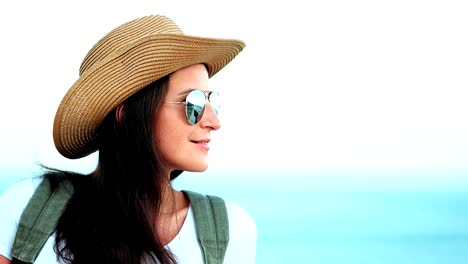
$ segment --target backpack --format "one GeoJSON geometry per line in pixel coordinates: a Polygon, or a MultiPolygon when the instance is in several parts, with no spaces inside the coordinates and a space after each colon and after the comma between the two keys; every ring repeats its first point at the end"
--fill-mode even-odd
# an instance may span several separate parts
{"type": "MultiPolygon", "coordinates": [[[[44,179],[37,188],[27,205],[21,216],[12,250],[12,263],[34,263],[42,248],[48,239],[54,232],[58,221],[62,213],[65,209],[68,201],[73,194],[73,184],[68,180],[62,180],[56,189],[52,190],[50,180],[44,179]]],[[[226,206],[224,201],[220,198],[215,196],[205,195],[189,191],[182,191],[188,196],[194,214],[197,236],[204,258],[206,264],[214,264],[223,263],[225,253],[229,239],[229,226],[226,206]]]]}

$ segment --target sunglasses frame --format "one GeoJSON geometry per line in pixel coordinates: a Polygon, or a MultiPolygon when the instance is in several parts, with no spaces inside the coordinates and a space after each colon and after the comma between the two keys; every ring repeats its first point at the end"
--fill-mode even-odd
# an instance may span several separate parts
{"type": "MultiPolygon", "coordinates": [[[[188,92],[186,97],[183,102],[168,101],[164,101],[164,103],[171,104],[184,104],[185,106],[185,112],[186,118],[188,123],[192,125],[196,125],[203,117],[205,110],[207,102],[211,104],[211,95],[216,93],[219,98],[219,92],[215,90],[211,91],[207,91],[199,89],[193,89],[188,92]],[[190,118],[188,114],[188,106],[187,97],[192,93],[197,91],[201,91],[204,95],[205,99],[202,110],[200,115],[197,119],[195,123],[190,122],[190,118]]],[[[218,116],[220,105],[218,105],[217,109],[216,107],[212,105],[216,115],[218,116]]]]}

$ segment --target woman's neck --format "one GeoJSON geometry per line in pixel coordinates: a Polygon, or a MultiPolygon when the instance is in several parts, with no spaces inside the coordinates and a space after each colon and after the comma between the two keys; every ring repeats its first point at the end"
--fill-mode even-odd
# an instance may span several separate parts
{"type": "Polygon", "coordinates": [[[172,187],[169,183],[162,193],[163,193],[160,206],[156,224],[157,228],[157,234],[161,242],[165,245],[174,239],[180,231],[186,218],[190,204],[188,199],[183,193],[172,188],[172,187]]]}

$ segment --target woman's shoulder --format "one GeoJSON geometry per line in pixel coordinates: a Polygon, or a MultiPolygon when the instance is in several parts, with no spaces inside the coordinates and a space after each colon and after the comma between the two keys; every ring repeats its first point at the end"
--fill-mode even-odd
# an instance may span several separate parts
{"type": "Polygon", "coordinates": [[[41,179],[37,178],[28,178],[19,181],[7,188],[4,192],[0,194],[0,209],[2,210],[6,207],[18,206],[19,205],[25,205],[21,210],[22,211],[26,205],[33,193],[39,183],[40,183],[41,179]]]}
{"type": "Polygon", "coordinates": [[[7,188],[4,192],[0,194],[0,210],[2,217],[1,224],[5,223],[2,221],[13,220],[17,223],[22,212],[23,211],[41,180],[37,178],[27,178],[19,181],[7,188]]]}
{"type": "Polygon", "coordinates": [[[11,258],[10,252],[18,224],[22,213],[34,192],[40,179],[35,179],[30,178],[21,180],[6,189],[0,196],[0,214],[3,217],[0,217],[0,254],[8,258],[11,258]]]}
{"type": "Polygon", "coordinates": [[[247,229],[250,231],[254,231],[256,230],[256,226],[255,222],[249,213],[244,209],[236,203],[229,201],[225,201],[228,213],[229,220],[229,224],[235,228],[240,228],[244,230],[247,229]]]}
{"type": "Polygon", "coordinates": [[[255,263],[257,236],[257,228],[254,220],[248,212],[236,203],[229,201],[225,201],[228,213],[229,223],[229,243],[225,258],[225,263],[255,263]]]}

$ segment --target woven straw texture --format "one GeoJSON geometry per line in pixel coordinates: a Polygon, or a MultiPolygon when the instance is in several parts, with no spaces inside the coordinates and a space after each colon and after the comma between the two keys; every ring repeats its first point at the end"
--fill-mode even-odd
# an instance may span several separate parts
{"type": "Polygon", "coordinates": [[[184,35],[177,25],[167,17],[161,16],[148,16],[123,24],[106,35],[89,51],[80,68],[80,77],[67,92],[58,108],[54,122],[53,135],[56,148],[65,157],[74,159],[83,157],[97,150],[96,137],[96,132],[104,118],[116,107],[132,95],[149,84],[181,68],[198,63],[204,63],[207,67],[208,73],[210,77],[214,75],[233,59],[246,46],[242,41],[236,40],[205,38],[184,35]]]}

